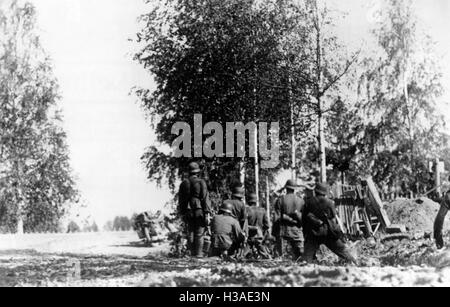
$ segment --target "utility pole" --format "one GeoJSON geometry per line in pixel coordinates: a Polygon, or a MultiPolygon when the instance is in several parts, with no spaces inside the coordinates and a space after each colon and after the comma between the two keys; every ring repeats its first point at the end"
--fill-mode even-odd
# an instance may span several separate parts
{"type": "Polygon", "coordinates": [[[435,180],[436,192],[439,198],[442,196],[441,179],[441,175],[440,177],[441,171],[440,162],[439,158],[436,158],[436,163],[435,180]]]}
{"type": "Polygon", "coordinates": [[[270,188],[269,177],[270,176],[266,175],[266,212],[267,218],[269,222],[269,228],[271,232],[272,227],[271,223],[270,204],[270,188]]]}

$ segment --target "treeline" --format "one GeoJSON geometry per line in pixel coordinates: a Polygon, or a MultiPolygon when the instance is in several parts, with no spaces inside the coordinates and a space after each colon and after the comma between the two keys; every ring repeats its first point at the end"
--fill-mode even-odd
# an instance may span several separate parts
{"type": "Polygon", "coordinates": [[[115,220],[109,221],[105,224],[104,229],[106,231],[129,231],[133,229],[134,225],[134,221],[137,214],[134,214],[131,218],[124,216],[118,216],[113,219],[115,220]]]}
{"type": "Polygon", "coordinates": [[[92,232],[99,232],[99,228],[96,222],[91,223],[93,224],[85,223],[84,222],[84,226],[80,227],[75,221],[71,221],[68,226],[67,229],[66,233],[72,233],[85,232],[83,233],[92,232]]]}
{"type": "Polygon", "coordinates": [[[68,233],[87,232],[95,232],[104,231],[108,232],[113,231],[129,231],[134,229],[134,221],[137,215],[138,214],[134,214],[131,218],[124,216],[117,216],[112,220],[106,222],[102,229],[99,228],[96,222],[88,223],[82,223],[81,227],[76,221],[71,221],[68,226],[67,231],[68,233]]]}
{"type": "MultiPolygon", "coordinates": [[[[382,0],[367,41],[356,45],[366,47],[360,49],[345,45],[339,35],[337,24],[346,23],[345,15],[328,7],[325,0],[210,0],[206,1],[170,0],[150,2],[150,12],[142,16],[142,29],[136,36],[142,50],[135,55],[135,60],[152,73],[157,84],[156,89],[140,88],[135,91],[146,112],[150,115],[160,143],[171,146],[176,137],[170,129],[177,122],[187,122],[193,127],[194,114],[202,114],[204,122],[280,122],[280,143],[281,155],[279,168],[269,170],[257,169],[260,161],[252,158],[196,158],[202,165],[214,199],[229,193],[229,187],[241,178],[248,189],[264,191],[282,169],[290,169],[294,177],[307,178],[312,175],[321,181],[355,183],[363,176],[371,175],[379,185],[397,186],[416,192],[431,188],[429,162],[440,157],[450,167],[449,138],[444,129],[444,118],[437,105],[443,91],[441,69],[434,43],[420,25],[412,1],[382,0]]],[[[182,177],[190,158],[175,158],[154,145],[141,157],[147,168],[149,179],[168,185],[175,193],[177,180],[182,177]]]]}

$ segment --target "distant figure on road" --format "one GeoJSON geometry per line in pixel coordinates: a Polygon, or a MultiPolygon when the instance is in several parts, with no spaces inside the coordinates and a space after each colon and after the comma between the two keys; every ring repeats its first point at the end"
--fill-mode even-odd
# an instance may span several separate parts
{"type": "Polygon", "coordinates": [[[334,202],[330,200],[327,196],[329,193],[329,188],[327,184],[317,183],[315,190],[315,196],[307,199],[303,214],[303,227],[305,239],[305,245],[304,258],[306,262],[310,263],[316,260],[316,254],[322,244],[328,247],[333,252],[341,258],[356,264],[357,260],[352,256],[348,248],[343,240],[343,234],[337,221],[336,216],[337,218],[334,202]]]}
{"type": "Polygon", "coordinates": [[[233,213],[233,209],[232,205],[228,202],[224,202],[220,209],[219,214],[214,217],[211,225],[212,237],[212,256],[220,256],[226,258],[234,254],[238,249],[240,245],[245,239],[245,235],[238,221],[234,218],[233,213]]]}
{"type": "Polygon", "coordinates": [[[157,236],[157,234],[156,230],[154,226],[154,223],[152,215],[150,212],[145,212],[141,214],[139,214],[136,218],[135,224],[134,226],[137,232],[140,239],[144,239],[146,244],[150,246],[152,245],[153,241],[153,237],[157,236]]]}
{"type": "Polygon", "coordinates": [[[189,166],[189,171],[190,177],[181,183],[179,191],[179,211],[187,228],[189,248],[193,257],[203,258],[204,256],[203,250],[204,238],[206,227],[209,223],[211,211],[209,195],[206,182],[198,176],[201,172],[199,165],[193,161],[189,166]]]}
{"type": "Polygon", "coordinates": [[[151,246],[157,241],[163,241],[167,236],[170,232],[174,232],[176,231],[171,223],[170,218],[161,211],[157,211],[155,215],[151,212],[145,212],[137,216],[134,222],[133,228],[137,232],[140,239],[144,239],[147,245],[151,246]]]}

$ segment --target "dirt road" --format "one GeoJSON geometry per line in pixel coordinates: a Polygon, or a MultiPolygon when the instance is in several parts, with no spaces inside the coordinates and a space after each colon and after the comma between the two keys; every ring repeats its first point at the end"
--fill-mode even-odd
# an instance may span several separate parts
{"type": "MultiPolygon", "coordinates": [[[[395,251],[395,255],[413,260],[412,252],[428,255],[439,258],[441,265],[426,265],[417,261],[418,265],[406,264],[402,266],[383,265],[379,260],[391,261],[384,255],[373,255],[366,257],[362,267],[342,266],[337,259],[328,255],[321,265],[307,265],[276,261],[237,263],[223,263],[216,259],[197,261],[189,259],[170,259],[165,256],[169,246],[164,244],[153,248],[143,246],[137,242],[135,233],[100,233],[96,234],[45,235],[0,236],[0,286],[176,286],[450,286],[450,266],[446,265],[450,252],[435,252],[430,242],[417,242],[417,246],[410,243],[404,245],[411,249],[411,254],[401,254],[395,251]]],[[[392,247],[386,246],[382,252],[390,251],[392,247]]]]}
{"type": "Polygon", "coordinates": [[[33,250],[39,253],[48,253],[61,254],[68,253],[84,255],[110,256],[115,255],[121,255],[139,257],[147,256],[151,252],[156,250],[147,248],[140,243],[135,232],[115,232],[107,233],[103,232],[101,233],[58,234],[33,234],[20,236],[6,235],[0,235],[0,251],[14,250],[18,251],[33,250]]]}

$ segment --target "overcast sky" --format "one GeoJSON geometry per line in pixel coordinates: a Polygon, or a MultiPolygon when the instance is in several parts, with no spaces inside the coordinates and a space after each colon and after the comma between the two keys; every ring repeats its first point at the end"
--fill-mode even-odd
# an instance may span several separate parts
{"type": "Polygon", "coordinates": [[[38,21],[42,36],[44,46],[53,60],[55,72],[61,88],[63,113],[67,132],[72,164],[82,196],[96,220],[101,224],[119,214],[129,216],[146,210],[162,208],[169,198],[169,192],[158,190],[154,184],[147,182],[145,172],[140,160],[145,148],[153,143],[154,137],[134,96],[129,94],[133,86],[140,85],[152,86],[152,79],[143,69],[131,60],[132,46],[128,41],[138,30],[136,19],[144,10],[142,0],[32,0],[38,11],[38,21]]]}
{"type": "MultiPolygon", "coordinates": [[[[134,212],[162,208],[169,198],[168,191],[160,190],[153,184],[146,181],[146,175],[139,159],[145,148],[153,143],[154,137],[134,97],[129,95],[130,89],[137,85],[153,86],[151,77],[140,67],[131,61],[132,45],[127,41],[138,29],[136,18],[146,10],[142,0],[32,0],[38,11],[38,23],[41,30],[44,46],[53,60],[56,76],[61,87],[62,103],[72,163],[82,195],[94,217],[101,224],[119,214],[130,216],[134,212]]],[[[447,0],[415,0],[419,15],[429,27],[429,32],[438,43],[442,56],[445,74],[444,87],[450,88],[450,57],[446,51],[450,51],[450,7],[447,0]]],[[[357,0],[329,0],[336,6],[349,13],[348,18],[340,26],[341,38],[357,44],[367,36],[367,30],[372,20],[370,12],[377,1],[357,0]]]]}

